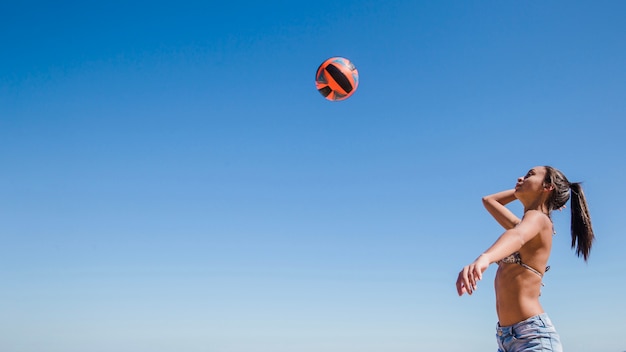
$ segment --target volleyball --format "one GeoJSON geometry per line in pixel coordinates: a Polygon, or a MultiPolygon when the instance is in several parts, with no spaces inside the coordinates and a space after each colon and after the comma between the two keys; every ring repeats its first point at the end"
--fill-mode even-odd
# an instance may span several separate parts
{"type": "Polygon", "coordinates": [[[358,71],[351,61],[342,57],[332,57],[322,63],[317,70],[315,80],[316,86],[321,95],[331,101],[337,101],[344,100],[351,96],[356,91],[358,84],[358,71]]]}

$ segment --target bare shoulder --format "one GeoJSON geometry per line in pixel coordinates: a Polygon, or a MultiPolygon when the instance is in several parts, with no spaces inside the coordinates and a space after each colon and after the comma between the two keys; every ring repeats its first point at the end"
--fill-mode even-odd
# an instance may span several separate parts
{"type": "Polygon", "coordinates": [[[552,229],[552,223],[547,215],[538,210],[530,210],[525,213],[517,227],[523,230],[539,233],[546,229],[552,229]]]}
{"type": "Polygon", "coordinates": [[[530,210],[526,212],[525,213],[520,224],[524,223],[530,225],[530,224],[542,226],[549,225],[551,225],[551,221],[549,217],[544,213],[538,210],[530,210]]]}

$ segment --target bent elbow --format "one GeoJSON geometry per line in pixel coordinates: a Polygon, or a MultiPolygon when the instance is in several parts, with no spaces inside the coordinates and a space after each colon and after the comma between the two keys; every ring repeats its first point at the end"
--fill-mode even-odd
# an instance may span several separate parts
{"type": "Polygon", "coordinates": [[[489,209],[490,205],[491,207],[491,202],[494,200],[489,196],[485,196],[481,198],[482,202],[482,203],[485,208],[489,209]]]}

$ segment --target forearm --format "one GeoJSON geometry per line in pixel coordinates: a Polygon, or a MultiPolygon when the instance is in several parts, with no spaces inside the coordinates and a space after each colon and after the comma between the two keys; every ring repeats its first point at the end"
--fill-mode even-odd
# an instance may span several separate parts
{"type": "Polygon", "coordinates": [[[514,193],[516,191],[514,189],[503,191],[483,197],[482,200],[483,204],[486,209],[503,228],[507,229],[511,229],[517,225],[521,220],[511,212],[505,205],[517,199],[514,193]]]}
{"type": "Polygon", "coordinates": [[[484,203],[490,203],[494,201],[502,205],[505,205],[517,199],[515,195],[515,190],[513,189],[503,191],[499,192],[489,195],[485,196],[482,198],[484,203]]]}
{"type": "Polygon", "coordinates": [[[525,243],[524,239],[521,233],[516,229],[511,229],[506,231],[498,238],[494,244],[485,251],[482,255],[486,257],[490,263],[494,263],[517,251],[519,251],[525,243]]]}

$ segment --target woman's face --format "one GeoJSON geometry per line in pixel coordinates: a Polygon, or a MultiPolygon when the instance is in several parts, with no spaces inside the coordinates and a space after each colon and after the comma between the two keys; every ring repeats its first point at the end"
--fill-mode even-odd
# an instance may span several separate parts
{"type": "Polygon", "coordinates": [[[516,196],[523,195],[531,195],[535,194],[540,195],[546,189],[544,183],[545,178],[546,174],[546,169],[542,166],[538,166],[529,170],[527,174],[523,177],[519,177],[515,187],[515,192],[516,196]]]}

